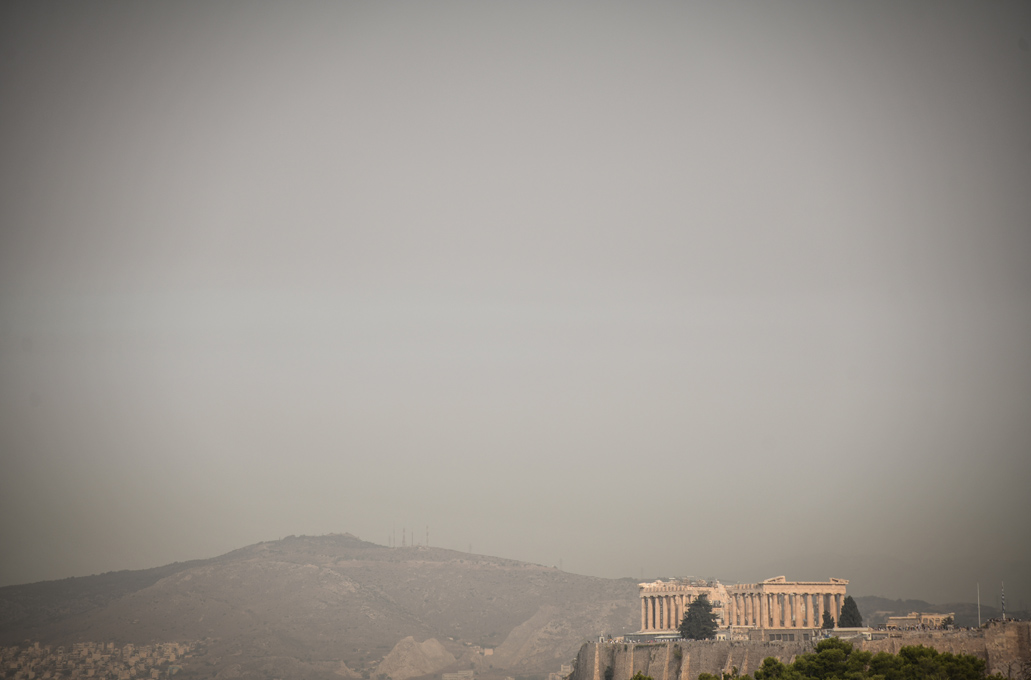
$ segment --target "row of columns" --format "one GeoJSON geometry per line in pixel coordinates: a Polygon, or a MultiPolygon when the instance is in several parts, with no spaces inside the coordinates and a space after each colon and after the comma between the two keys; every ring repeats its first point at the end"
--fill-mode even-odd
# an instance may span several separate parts
{"type": "Polygon", "coordinates": [[[845,595],[841,593],[744,592],[730,594],[729,598],[727,618],[731,625],[764,628],[818,628],[822,626],[823,612],[827,611],[835,622],[839,621],[840,611],[845,595]]]}
{"type": "Polygon", "coordinates": [[[695,597],[689,594],[670,594],[668,595],[659,595],[645,596],[641,598],[642,631],[671,630],[677,629],[688,607],[695,597]]]}

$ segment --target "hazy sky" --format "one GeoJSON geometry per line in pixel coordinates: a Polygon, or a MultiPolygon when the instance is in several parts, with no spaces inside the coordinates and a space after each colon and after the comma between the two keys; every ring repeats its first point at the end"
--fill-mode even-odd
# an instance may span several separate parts
{"type": "Polygon", "coordinates": [[[844,3],[267,3],[243,2],[3,3],[0,21],[0,585],[210,557],[264,539],[345,531],[381,544],[414,528],[434,545],[537,562],[602,577],[714,576],[729,580],[850,578],[850,593],[947,600],[996,600],[1003,579],[1011,609],[1031,600],[1031,3],[848,2],[844,3]]]}

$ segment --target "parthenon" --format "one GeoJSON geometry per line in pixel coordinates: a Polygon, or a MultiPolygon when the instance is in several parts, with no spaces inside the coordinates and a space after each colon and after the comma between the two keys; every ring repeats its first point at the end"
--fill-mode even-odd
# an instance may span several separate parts
{"type": "Polygon", "coordinates": [[[692,601],[704,593],[711,602],[721,628],[738,629],[813,629],[821,627],[825,610],[836,623],[844,603],[847,580],[835,578],[825,582],[788,582],[783,575],[757,583],[725,585],[716,580],[676,579],[639,584],[641,603],[641,633],[674,633],[692,601]]]}

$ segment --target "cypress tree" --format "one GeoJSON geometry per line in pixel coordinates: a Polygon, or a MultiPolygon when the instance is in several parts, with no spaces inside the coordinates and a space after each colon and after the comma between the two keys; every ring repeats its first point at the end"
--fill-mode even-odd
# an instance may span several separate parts
{"type": "Polygon", "coordinates": [[[838,623],[839,627],[862,627],[862,617],[858,608],[854,600],[851,596],[846,596],[844,601],[842,607],[838,623]]]}
{"type": "Polygon", "coordinates": [[[712,612],[713,608],[706,595],[702,594],[691,602],[679,627],[679,632],[684,639],[712,639],[718,626],[716,614],[712,612]]]}

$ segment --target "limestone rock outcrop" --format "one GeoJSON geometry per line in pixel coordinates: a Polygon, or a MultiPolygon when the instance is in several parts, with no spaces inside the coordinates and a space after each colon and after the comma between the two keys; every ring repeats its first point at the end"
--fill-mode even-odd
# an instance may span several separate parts
{"type": "Polygon", "coordinates": [[[437,639],[430,638],[421,643],[416,642],[413,636],[408,636],[397,643],[378,666],[377,673],[387,675],[393,680],[403,680],[438,672],[454,663],[456,659],[437,639]]]}

